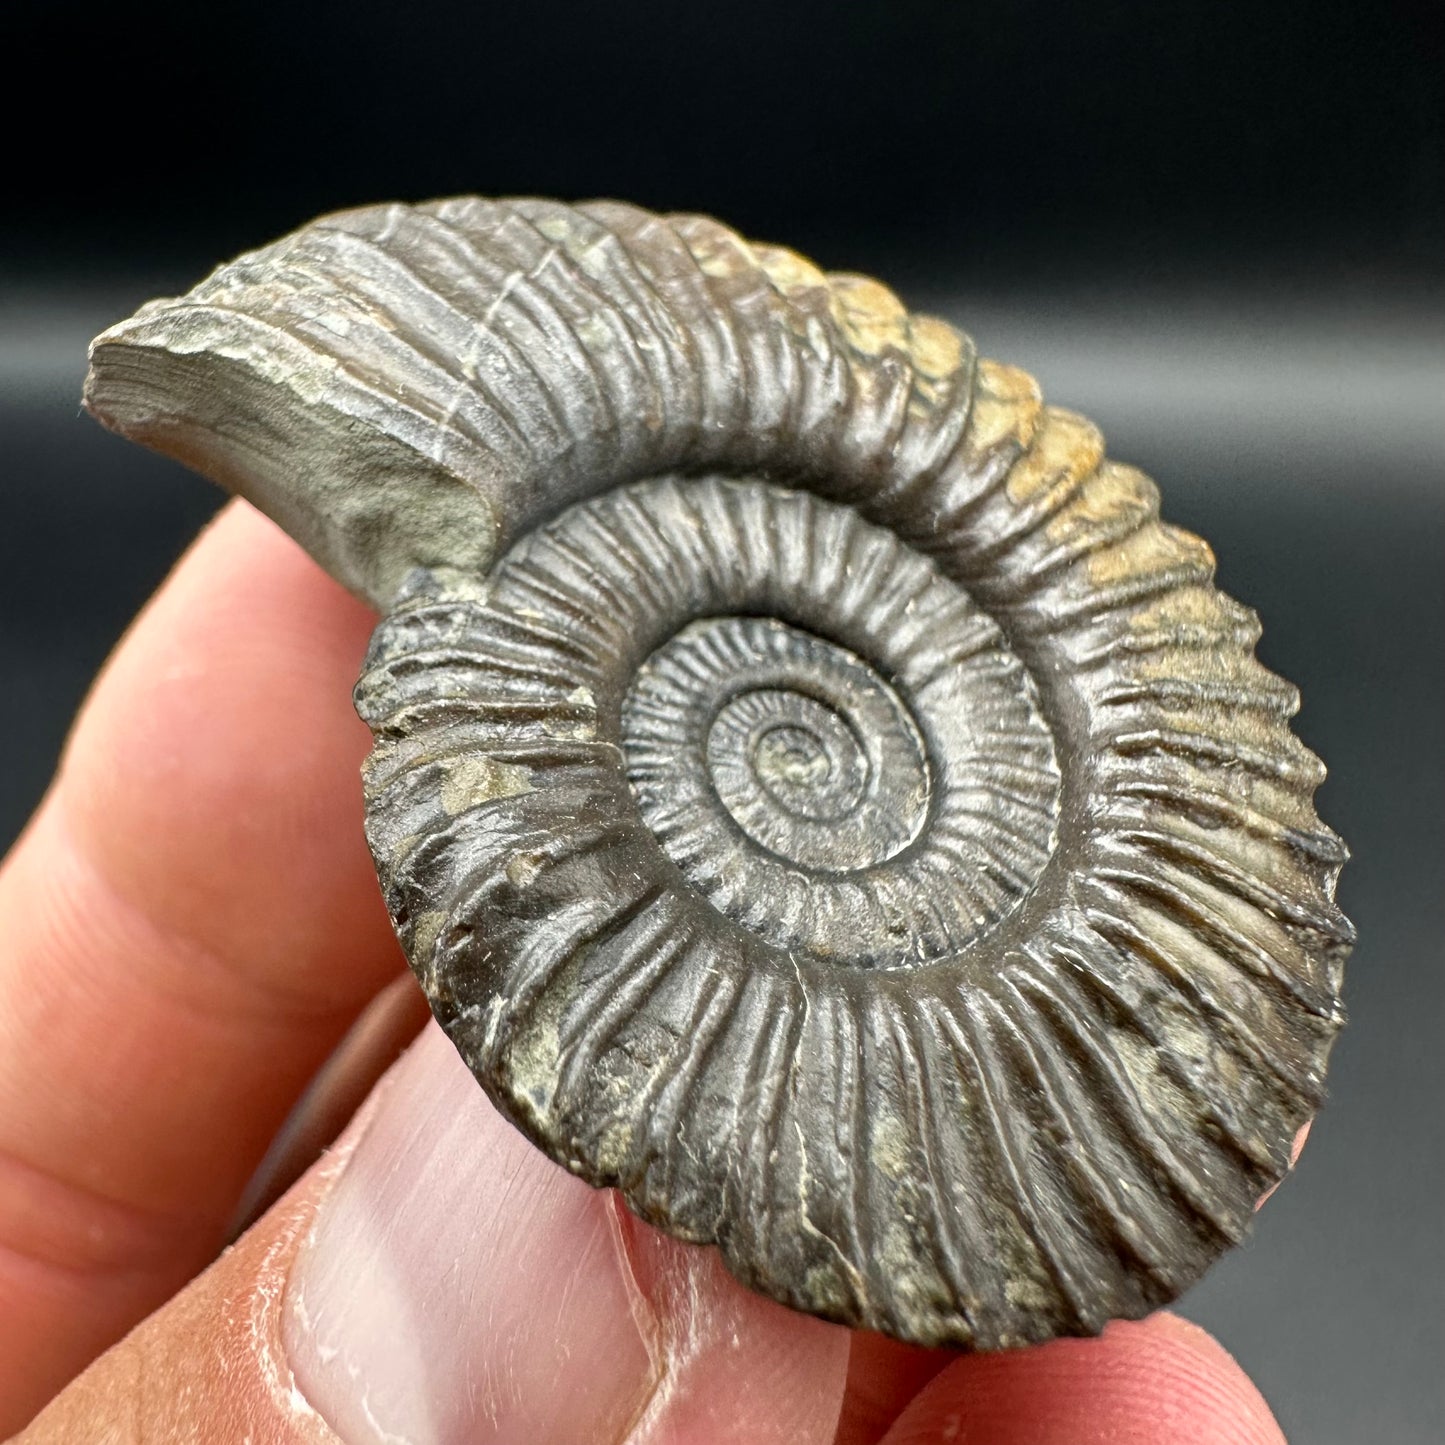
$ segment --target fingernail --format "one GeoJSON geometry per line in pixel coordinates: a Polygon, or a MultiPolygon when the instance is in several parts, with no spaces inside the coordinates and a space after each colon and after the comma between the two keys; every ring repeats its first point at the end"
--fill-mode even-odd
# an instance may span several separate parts
{"type": "Polygon", "coordinates": [[[486,1445],[490,1442],[621,1442],[655,1389],[657,1322],[637,1285],[610,1201],[544,1158],[496,1113],[439,1029],[432,1025],[383,1081],[363,1136],[320,1210],[288,1282],[282,1334],[297,1387],[346,1445],[486,1445]]]}

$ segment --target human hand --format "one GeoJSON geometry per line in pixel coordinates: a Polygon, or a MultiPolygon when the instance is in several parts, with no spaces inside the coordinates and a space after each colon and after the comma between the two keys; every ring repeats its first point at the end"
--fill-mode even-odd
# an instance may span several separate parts
{"type": "Polygon", "coordinates": [[[1111,1327],[1099,1338],[986,1357],[917,1350],[796,1315],[739,1287],[710,1251],[669,1240],[546,1160],[500,1119],[434,1025],[384,1078],[331,1151],[230,1250],[215,1258],[248,1178],[302,1089],[370,999],[404,973],[362,839],[358,766],[370,743],[348,700],[373,619],[259,514],[234,503],[193,549],[118,649],[82,713],[55,784],[0,875],[0,1426],[16,1430],[59,1389],[24,1441],[249,1441],[252,1445],[495,1442],[679,1445],[978,1442],[990,1444],[1275,1445],[1282,1439],[1263,1400],[1225,1352],[1201,1331],[1167,1314],[1111,1327]]]}

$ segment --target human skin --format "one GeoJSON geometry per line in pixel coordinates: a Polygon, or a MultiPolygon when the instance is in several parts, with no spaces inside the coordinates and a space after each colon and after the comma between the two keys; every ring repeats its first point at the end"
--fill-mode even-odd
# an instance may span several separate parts
{"type": "MultiPolygon", "coordinates": [[[[740,1288],[709,1251],[668,1240],[543,1158],[496,1114],[434,1027],[386,1074],[336,1143],[231,1249],[219,1253],[248,1179],[303,1089],[364,1008],[405,972],[362,840],[359,766],[370,742],[348,699],[374,618],[258,513],[233,502],[193,548],[120,644],[83,709],[52,788],[0,872],[0,1430],[30,1441],[469,1442],[673,1445],[979,1442],[990,1444],[1277,1445],[1282,1438],[1264,1401],[1221,1346],[1171,1314],[1109,1327],[1101,1337],[992,1356],[920,1350],[802,1317],[740,1288]]],[[[391,1015],[407,1033],[408,1003],[391,1015]]]]}

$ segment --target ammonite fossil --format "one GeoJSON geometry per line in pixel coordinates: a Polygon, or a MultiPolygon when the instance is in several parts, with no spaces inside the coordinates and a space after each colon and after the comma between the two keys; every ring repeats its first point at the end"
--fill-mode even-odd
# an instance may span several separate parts
{"type": "Polygon", "coordinates": [[[682,1239],[714,1242],[743,1282],[801,1310],[919,1342],[992,1348],[1093,1331],[1171,1300],[1242,1234],[1319,1102],[1351,931],[1332,899],[1344,848],[1311,807],[1323,767],[1288,731],[1297,693],[1255,661],[1256,617],[1214,589],[1208,546],[1159,520],[1151,481],[1110,459],[1088,420],[1042,404],[1035,383],[864,277],[832,275],[699,216],[659,216],[623,204],[465,198],[337,213],[223,267],[182,298],[152,303],[95,342],[86,405],[112,428],[182,459],[258,504],[383,614],[355,699],[376,740],[364,777],[369,839],[396,930],[442,1024],[494,1102],[551,1157],[682,1239]]]}

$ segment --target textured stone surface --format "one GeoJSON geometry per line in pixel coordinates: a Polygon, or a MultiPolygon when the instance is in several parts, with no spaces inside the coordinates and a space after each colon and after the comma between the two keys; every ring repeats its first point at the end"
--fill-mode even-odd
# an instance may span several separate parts
{"type": "Polygon", "coordinates": [[[490,1095],[550,1155],[679,1236],[716,1242],[740,1279],[796,1307],[922,1342],[994,1347],[1095,1330],[1173,1298],[1246,1230],[1255,1200],[1287,1169],[1291,1139],[1319,1103],[1351,931],[1332,901],[1343,849],[1310,804],[1324,770],[1288,731],[1296,694],[1253,660],[1254,615],[1214,590],[1209,548],[1161,521],[1149,479],[1108,459],[1087,420],[1044,405],[1025,374],[975,357],[968,339],[863,278],[824,275],[790,252],[749,244],[705,217],[657,217],[625,205],[465,199],[340,213],[222,268],[183,299],[154,304],[96,340],[86,402],[106,424],[185,459],[268,510],[340,578],[385,611],[356,698],[377,739],[366,777],[369,837],[398,934],[438,1016],[490,1095]]]}

